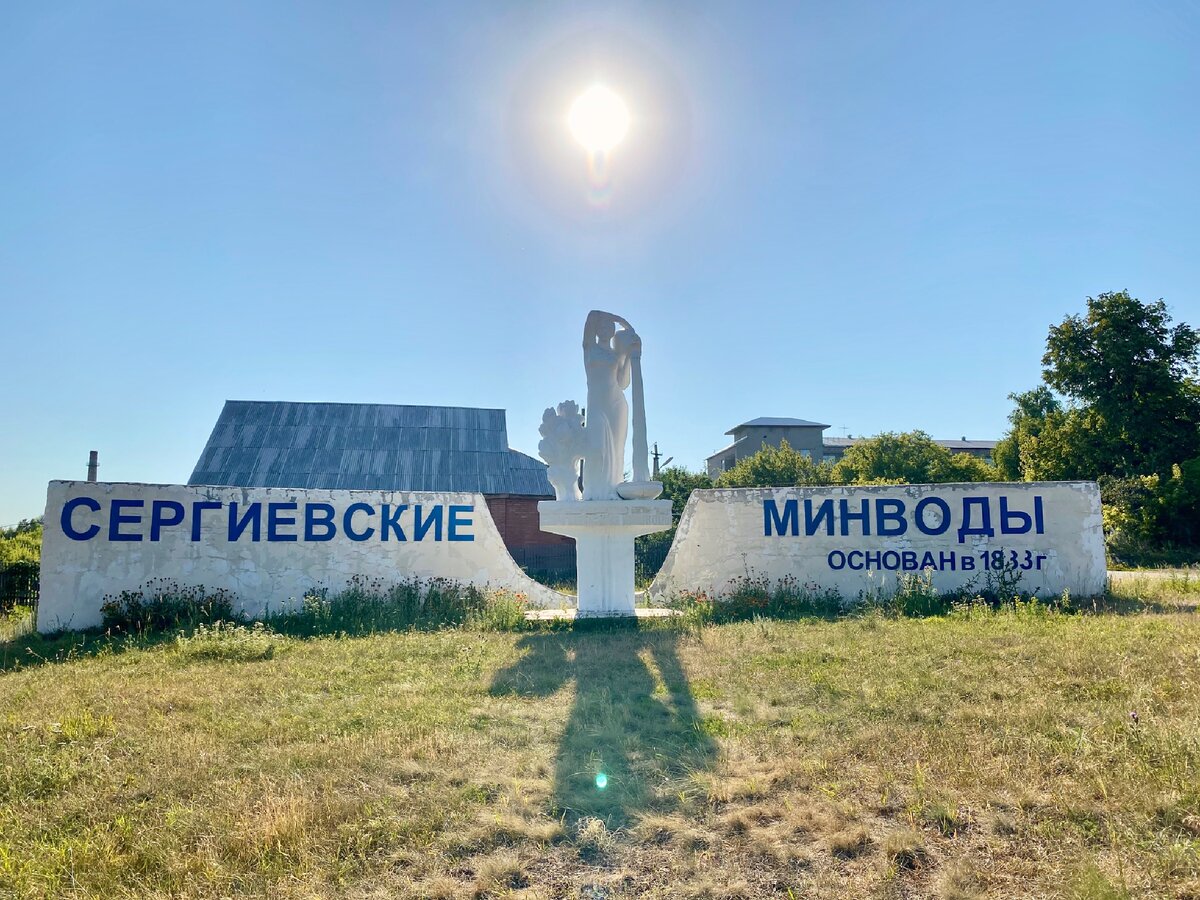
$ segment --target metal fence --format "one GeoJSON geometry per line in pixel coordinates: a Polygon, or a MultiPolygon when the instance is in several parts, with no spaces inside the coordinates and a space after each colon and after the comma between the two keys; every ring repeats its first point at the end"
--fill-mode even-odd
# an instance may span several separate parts
{"type": "Polygon", "coordinates": [[[0,569],[0,612],[8,611],[18,605],[37,606],[39,594],[39,564],[32,562],[17,562],[0,569]]]}

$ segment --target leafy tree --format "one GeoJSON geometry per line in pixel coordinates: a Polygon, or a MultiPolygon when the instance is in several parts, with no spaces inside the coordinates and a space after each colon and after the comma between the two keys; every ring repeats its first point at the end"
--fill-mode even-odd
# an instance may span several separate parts
{"type": "Polygon", "coordinates": [[[19,562],[39,562],[42,537],[42,519],[40,517],[32,520],[23,520],[14,527],[0,530],[0,569],[19,562]]]}
{"type": "MultiPolygon", "coordinates": [[[[1057,421],[1051,414],[1045,419],[1052,429],[1068,428],[1068,433],[1041,449],[1057,449],[1057,444],[1066,444],[1076,459],[1059,477],[1097,477],[1104,474],[1122,476],[1169,472],[1174,463],[1200,455],[1200,386],[1195,379],[1200,358],[1200,332],[1183,323],[1173,326],[1164,302],[1143,303],[1122,290],[1088,298],[1086,316],[1069,316],[1050,330],[1043,362],[1045,384],[1074,401],[1077,406],[1057,421]]],[[[1046,471],[1056,468],[1034,448],[1030,451],[1030,468],[1046,471]]],[[[1019,402],[1015,415],[1024,415],[1019,402]]]]}
{"type": "Polygon", "coordinates": [[[982,460],[967,454],[954,454],[934,442],[925,432],[917,430],[905,433],[886,432],[868,440],[861,441],[848,448],[832,471],[837,482],[848,484],[878,484],[931,483],[996,480],[997,474],[994,468],[982,460]]]}
{"type": "Polygon", "coordinates": [[[1002,479],[1014,481],[1022,479],[1021,450],[1040,435],[1049,420],[1060,418],[1062,411],[1061,403],[1044,384],[1023,393],[1012,393],[1007,396],[1016,406],[1009,415],[1010,429],[1006,436],[999,441],[993,453],[994,463],[1002,479]]]}
{"type": "Polygon", "coordinates": [[[674,539],[680,517],[693,490],[713,488],[713,483],[707,474],[692,472],[681,466],[670,466],[659,471],[658,479],[664,484],[661,499],[672,500],[672,527],[666,531],[639,536],[635,540],[635,555],[638,577],[644,581],[654,576],[664,560],[674,539]]]}
{"type": "Polygon", "coordinates": [[[671,466],[661,470],[657,479],[663,483],[663,492],[660,499],[671,499],[673,521],[677,524],[691,492],[696,489],[708,489],[713,487],[713,482],[707,474],[692,472],[681,466],[671,466]]]}
{"type": "Polygon", "coordinates": [[[716,486],[722,488],[809,485],[825,485],[833,483],[833,466],[824,462],[816,462],[793,448],[787,440],[782,440],[779,447],[765,444],[759,452],[740,460],[731,468],[722,473],[716,481],[716,486]]]}

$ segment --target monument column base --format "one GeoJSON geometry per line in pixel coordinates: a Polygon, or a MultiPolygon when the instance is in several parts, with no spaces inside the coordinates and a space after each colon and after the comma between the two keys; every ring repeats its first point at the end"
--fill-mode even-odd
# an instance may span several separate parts
{"type": "Polygon", "coordinates": [[[634,615],[634,537],[670,529],[672,505],[671,500],[590,500],[586,501],[539,501],[540,530],[575,538],[577,559],[578,611],[580,615],[634,615]]]}

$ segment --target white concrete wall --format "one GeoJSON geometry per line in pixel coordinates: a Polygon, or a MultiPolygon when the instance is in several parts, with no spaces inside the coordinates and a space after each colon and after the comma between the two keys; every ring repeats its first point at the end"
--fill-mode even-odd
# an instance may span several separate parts
{"type": "MultiPolygon", "coordinates": [[[[138,587],[154,578],[235,591],[245,611],[252,616],[293,603],[316,585],[340,591],[351,576],[360,575],[390,583],[413,577],[438,577],[526,594],[534,607],[574,606],[574,599],[533,582],[513,562],[480,494],[318,490],[72,482],[56,481],[49,484],[45,518],[38,625],[41,632],[92,627],[101,624],[100,608],[106,595],[138,587]],[[305,540],[305,504],[325,503],[333,507],[336,534],[328,541],[305,540]],[[237,503],[239,519],[253,502],[262,504],[259,541],[249,528],[235,541],[229,537],[230,503],[237,503]],[[441,507],[441,540],[432,525],[420,541],[415,540],[414,513],[419,503],[424,517],[441,507]],[[398,521],[406,541],[390,528],[387,541],[381,540],[381,510],[386,503],[393,513],[407,503],[398,521]],[[351,516],[351,527],[358,535],[375,528],[368,540],[354,541],[344,531],[345,514],[353,504],[367,504],[375,511],[370,515],[360,507],[351,516]],[[276,508],[277,528],[269,529],[269,504],[296,503],[298,510],[276,508]],[[113,523],[113,500],[141,501],[142,506],[120,506],[116,513],[127,520],[113,523]],[[199,509],[201,527],[192,540],[197,502],[219,504],[219,508],[199,509]],[[67,519],[75,540],[64,529],[64,506],[78,499],[67,519]],[[449,522],[452,506],[459,508],[453,541],[449,522]],[[154,508],[158,502],[160,526],[154,535],[154,508]],[[177,516],[180,506],[184,512],[180,524],[165,524],[177,516]],[[295,525],[282,524],[286,517],[295,517],[295,525]]],[[[318,537],[328,530],[316,523],[311,533],[318,537]]]]}
{"type": "Polygon", "coordinates": [[[1103,592],[1106,573],[1099,489],[1092,482],[1040,482],[805,488],[742,489],[694,491],[684,511],[671,550],[649,593],[659,599],[686,590],[723,594],[739,576],[765,576],[774,582],[786,574],[855,599],[860,592],[894,588],[905,563],[913,563],[909,573],[934,560],[933,586],[944,591],[972,584],[981,590],[987,575],[981,554],[1003,551],[1005,561],[1015,559],[1022,574],[1018,589],[1046,596],[1067,590],[1079,597],[1103,592]],[[826,534],[827,520],[821,519],[810,535],[806,520],[806,500],[816,518],[824,500],[832,500],[834,535],[826,534]],[[870,517],[869,535],[860,520],[840,516],[843,499],[849,512],[860,513],[866,499],[870,517]],[[884,500],[885,529],[904,533],[880,536],[876,502],[884,500]],[[1004,523],[1017,529],[1028,521],[1028,532],[1018,533],[1002,528],[1001,500],[1010,514],[1004,523]],[[993,535],[981,534],[985,502],[993,535]],[[942,502],[951,515],[941,535],[926,533],[942,529],[942,502]],[[916,525],[915,510],[928,497],[921,514],[924,530],[916,525]],[[1034,513],[1036,497],[1041,508],[1041,534],[1034,513]],[[964,570],[965,556],[972,568],[964,570]],[[1025,521],[1013,512],[1029,515],[1025,521]]]}

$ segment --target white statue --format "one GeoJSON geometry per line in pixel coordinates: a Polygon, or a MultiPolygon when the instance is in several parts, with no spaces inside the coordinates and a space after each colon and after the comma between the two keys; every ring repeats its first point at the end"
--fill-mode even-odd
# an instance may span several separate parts
{"type": "Polygon", "coordinates": [[[543,438],[537,449],[550,468],[548,474],[559,501],[588,500],[655,499],[661,492],[661,483],[649,481],[645,412],[641,371],[641,339],[626,319],[610,313],[592,310],[586,319],[583,339],[584,365],[587,382],[586,425],[576,403],[567,401],[545,410],[539,431],[543,438]],[[630,430],[629,407],[623,391],[632,384],[633,481],[623,482],[625,442],[630,430]],[[583,489],[581,495],[574,469],[583,458],[583,489]]]}
{"type": "Polygon", "coordinates": [[[634,573],[634,537],[670,529],[672,501],[655,499],[662,492],[662,483],[649,481],[645,414],[641,374],[641,339],[626,319],[606,312],[592,310],[586,320],[583,339],[584,364],[587,381],[586,423],[579,427],[582,416],[574,403],[566,402],[544,412],[539,453],[547,463],[557,499],[538,501],[540,529],[574,539],[578,574],[577,610],[580,615],[629,615],[635,612],[634,573]],[[633,481],[623,482],[625,441],[630,431],[630,408],[623,391],[632,385],[633,481]],[[578,491],[574,467],[582,456],[582,494],[578,491]]]}
{"type": "Polygon", "coordinates": [[[625,443],[628,432],[628,406],[623,392],[631,380],[631,353],[635,347],[640,351],[640,339],[627,320],[610,313],[592,310],[585,321],[583,341],[584,362],[587,384],[583,500],[620,499],[615,487],[623,480],[625,443]],[[617,333],[617,325],[623,329],[617,333]]]}
{"type": "Polygon", "coordinates": [[[575,401],[564,401],[555,408],[548,408],[544,411],[543,418],[539,431],[543,438],[538,445],[539,454],[549,467],[548,476],[559,501],[581,500],[577,467],[585,452],[585,430],[583,426],[583,417],[575,401]]]}

